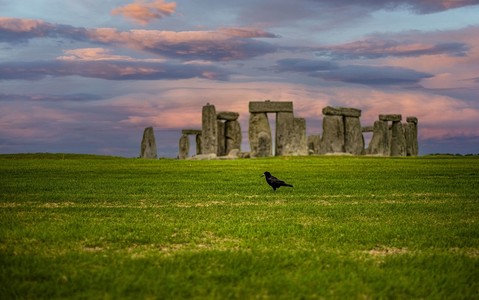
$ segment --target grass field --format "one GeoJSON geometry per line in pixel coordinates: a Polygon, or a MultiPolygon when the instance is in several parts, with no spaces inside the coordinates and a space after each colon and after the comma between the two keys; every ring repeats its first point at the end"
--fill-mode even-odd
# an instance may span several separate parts
{"type": "Polygon", "coordinates": [[[77,155],[32,154],[28,155],[0,155],[0,299],[242,299],[259,298],[282,299],[369,299],[388,298],[479,299],[479,157],[425,157],[413,158],[323,157],[280,158],[220,161],[145,160],[77,155]],[[265,170],[295,186],[273,191],[260,176],[265,170]]]}

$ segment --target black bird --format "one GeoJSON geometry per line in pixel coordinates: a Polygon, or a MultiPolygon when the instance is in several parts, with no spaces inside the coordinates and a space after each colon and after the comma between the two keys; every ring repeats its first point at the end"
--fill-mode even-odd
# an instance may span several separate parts
{"type": "Polygon", "coordinates": [[[272,174],[266,171],[260,177],[265,176],[267,182],[273,189],[273,191],[282,186],[293,187],[293,185],[288,184],[281,180],[271,175],[272,174]]]}

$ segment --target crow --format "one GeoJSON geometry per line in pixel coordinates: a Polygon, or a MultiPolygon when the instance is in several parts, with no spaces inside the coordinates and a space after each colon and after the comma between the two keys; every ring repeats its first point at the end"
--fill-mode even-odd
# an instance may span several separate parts
{"type": "Polygon", "coordinates": [[[273,191],[282,186],[293,187],[293,185],[288,184],[281,180],[271,175],[271,173],[266,171],[260,177],[265,176],[267,182],[273,189],[273,191]]]}

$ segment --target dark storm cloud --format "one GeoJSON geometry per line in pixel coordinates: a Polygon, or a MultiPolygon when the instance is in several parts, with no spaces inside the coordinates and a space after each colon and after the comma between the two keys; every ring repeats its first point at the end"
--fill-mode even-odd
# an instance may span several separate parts
{"type": "Polygon", "coordinates": [[[227,80],[229,73],[219,68],[209,65],[179,64],[139,62],[107,61],[65,61],[58,60],[54,61],[16,62],[0,63],[0,80],[39,80],[49,76],[78,76],[111,80],[163,80],[198,78],[202,78],[216,80],[227,80]]]}
{"type": "Polygon", "coordinates": [[[357,65],[349,65],[325,72],[321,72],[309,73],[309,76],[321,78],[328,81],[334,81],[367,85],[416,85],[421,79],[434,77],[433,75],[428,73],[418,72],[411,69],[395,67],[381,67],[357,65]]]}

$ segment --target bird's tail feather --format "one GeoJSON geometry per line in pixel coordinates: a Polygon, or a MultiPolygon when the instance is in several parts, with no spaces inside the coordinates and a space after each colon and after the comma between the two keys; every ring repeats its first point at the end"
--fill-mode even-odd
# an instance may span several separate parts
{"type": "Polygon", "coordinates": [[[290,184],[285,184],[285,186],[292,187],[294,186],[290,184]]]}

